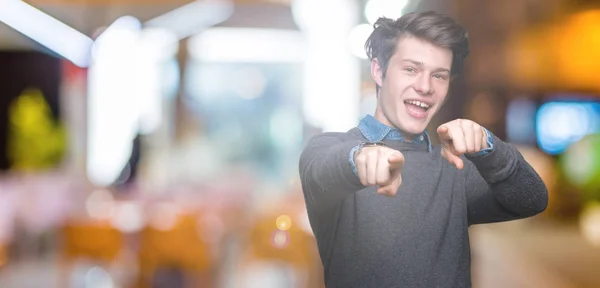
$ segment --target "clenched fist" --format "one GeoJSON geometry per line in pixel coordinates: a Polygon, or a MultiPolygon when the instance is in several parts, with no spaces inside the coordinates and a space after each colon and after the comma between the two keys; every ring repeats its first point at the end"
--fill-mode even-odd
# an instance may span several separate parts
{"type": "Polygon", "coordinates": [[[365,186],[378,186],[377,193],[382,195],[391,196],[395,196],[402,181],[401,176],[401,170],[405,160],[403,154],[396,150],[383,146],[364,146],[362,149],[358,150],[354,156],[355,163],[361,183],[365,186]]]}
{"type": "Polygon", "coordinates": [[[460,170],[465,166],[460,156],[464,154],[469,154],[476,153],[484,149],[489,147],[487,140],[487,135],[483,127],[472,121],[464,119],[458,119],[446,123],[438,127],[437,132],[442,143],[442,148],[441,155],[448,161],[460,170]]]}

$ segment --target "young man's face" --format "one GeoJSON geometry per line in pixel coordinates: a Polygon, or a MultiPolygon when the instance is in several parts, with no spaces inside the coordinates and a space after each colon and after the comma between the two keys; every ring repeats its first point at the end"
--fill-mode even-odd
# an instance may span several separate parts
{"type": "Polygon", "coordinates": [[[440,47],[419,38],[408,36],[401,38],[397,44],[396,52],[390,59],[385,78],[382,77],[383,73],[377,60],[372,61],[371,70],[373,78],[380,87],[375,118],[384,124],[394,127],[407,134],[412,135],[423,133],[432,118],[440,109],[447,95],[451,78],[450,70],[452,65],[452,53],[450,49],[440,47]]]}

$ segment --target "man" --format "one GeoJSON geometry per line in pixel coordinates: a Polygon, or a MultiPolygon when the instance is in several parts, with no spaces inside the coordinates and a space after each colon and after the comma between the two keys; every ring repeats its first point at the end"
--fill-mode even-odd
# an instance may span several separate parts
{"type": "Polygon", "coordinates": [[[365,46],[371,61],[371,74],[377,86],[377,107],[374,115],[363,118],[358,126],[345,133],[324,133],[310,140],[300,158],[300,175],[310,221],[316,237],[325,271],[326,287],[470,287],[470,250],[468,230],[469,225],[519,219],[532,216],[544,211],[547,205],[547,189],[538,175],[513,146],[502,141],[478,124],[466,119],[458,119],[444,124],[436,129],[443,145],[432,149],[426,127],[445,101],[452,78],[461,72],[464,60],[468,53],[468,39],[466,31],[450,17],[432,12],[406,14],[397,20],[382,18],[375,23],[375,29],[365,46]]]}

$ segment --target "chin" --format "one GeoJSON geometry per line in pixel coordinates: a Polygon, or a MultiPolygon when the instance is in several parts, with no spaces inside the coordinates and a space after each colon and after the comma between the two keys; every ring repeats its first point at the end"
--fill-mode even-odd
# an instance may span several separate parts
{"type": "Polygon", "coordinates": [[[407,129],[407,131],[404,131],[412,135],[417,135],[422,133],[426,130],[426,126],[422,126],[424,127],[414,127],[410,129],[407,129]]]}
{"type": "Polygon", "coordinates": [[[428,120],[426,121],[416,121],[413,119],[409,118],[405,120],[400,120],[400,123],[404,123],[406,125],[401,125],[400,124],[399,129],[404,132],[413,135],[415,135],[423,133],[426,129],[429,122],[428,120]]]}
{"type": "Polygon", "coordinates": [[[421,128],[421,125],[418,126],[412,125],[408,126],[402,126],[398,127],[399,130],[404,133],[411,135],[417,135],[421,133],[425,130],[425,127],[421,128]]]}

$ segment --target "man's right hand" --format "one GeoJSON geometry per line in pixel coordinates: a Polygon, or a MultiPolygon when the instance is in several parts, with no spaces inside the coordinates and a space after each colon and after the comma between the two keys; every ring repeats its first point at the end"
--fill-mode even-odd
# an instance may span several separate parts
{"type": "Polygon", "coordinates": [[[355,163],[361,183],[365,186],[378,186],[377,193],[382,195],[391,196],[395,196],[402,182],[401,175],[401,170],[405,161],[403,154],[396,150],[382,146],[375,146],[371,147],[363,147],[354,157],[355,163]]]}

